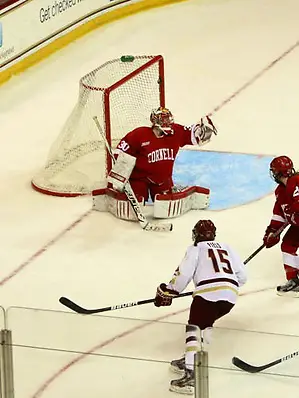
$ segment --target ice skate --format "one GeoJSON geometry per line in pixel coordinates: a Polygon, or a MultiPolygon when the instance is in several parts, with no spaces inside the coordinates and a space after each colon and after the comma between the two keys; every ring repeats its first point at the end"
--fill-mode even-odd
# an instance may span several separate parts
{"type": "Polygon", "coordinates": [[[299,298],[299,279],[297,278],[293,278],[288,281],[283,285],[278,286],[277,289],[277,295],[282,296],[299,298]]]}
{"type": "Polygon", "coordinates": [[[177,393],[189,395],[194,395],[194,371],[185,368],[185,372],[183,377],[179,379],[171,381],[169,390],[177,393]]]}
{"type": "Polygon", "coordinates": [[[173,371],[175,373],[183,375],[185,372],[186,367],[185,366],[185,357],[182,357],[182,358],[175,360],[171,361],[170,366],[171,371],[173,371]]]}

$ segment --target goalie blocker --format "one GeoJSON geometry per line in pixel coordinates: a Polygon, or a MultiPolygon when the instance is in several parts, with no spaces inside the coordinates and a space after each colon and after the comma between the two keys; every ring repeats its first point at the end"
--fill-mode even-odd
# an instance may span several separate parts
{"type": "Polygon", "coordinates": [[[108,176],[107,181],[111,183],[114,189],[123,192],[125,184],[127,183],[130,177],[136,162],[136,158],[124,152],[120,151],[117,155],[115,162],[108,176]]]}
{"type": "MultiPolygon", "coordinates": [[[[167,194],[160,194],[156,195],[154,205],[154,217],[164,219],[177,217],[182,215],[191,210],[207,209],[209,202],[210,190],[206,188],[197,186],[192,186],[190,187],[185,187],[178,192],[167,194]]],[[[92,191],[93,199],[93,209],[99,211],[108,211],[120,219],[135,221],[137,220],[136,216],[129,202],[124,194],[111,188],[105,188],[92,191]]],[[[144,198],[140,197],[136,197],[140,205],[144,207],[144,198]]]]}

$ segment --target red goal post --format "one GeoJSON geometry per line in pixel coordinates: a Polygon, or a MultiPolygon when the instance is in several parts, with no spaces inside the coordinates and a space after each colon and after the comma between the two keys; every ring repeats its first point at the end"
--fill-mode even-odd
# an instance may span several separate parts
{"type": "Polygon", "coordinates": [[[142,55],[144,56],[124,56],[107,62],[97,68],[80,79],[79,88],[79,98],[60,133],[51,148],[44,168],[32,178],[32,187],[38,191],[49,195],[71,197],[88,194],[94,190],[107,187],[106,177],[112,165],[104,143],[96,127],[92,118],[97,117],[109,143],[113,149],[125,134],[137,127],[151,124],[149,120],[151,110],[160,106],[165,106],[164,61],[162,56],[142,55]]]}

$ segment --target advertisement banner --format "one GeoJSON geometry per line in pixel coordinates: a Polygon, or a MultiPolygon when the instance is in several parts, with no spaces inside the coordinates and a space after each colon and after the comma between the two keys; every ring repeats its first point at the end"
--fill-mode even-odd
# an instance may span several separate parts
{"type": "Polygon", "coordinates": [[[33,0],[24,3],[17,8],[7,13],[0,15],[0,71],[19,61],[23,56],[31,52],[37,51],[37,48],[54,39],[63,35],[64,30],[70,30],[82,23],[99,15],[98,13],[102,10],[114,8],[114,7],[123,3],[122,1],[96,0],[33,0]]]}

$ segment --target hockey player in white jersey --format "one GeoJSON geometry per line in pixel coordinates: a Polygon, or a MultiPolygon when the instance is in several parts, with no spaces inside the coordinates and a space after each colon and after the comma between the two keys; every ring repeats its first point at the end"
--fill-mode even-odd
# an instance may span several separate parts
{"type": "Polygon", "coordinates": [[[168,284],[163,283],[158,286],[154,304],[158,307],[171,305],[172,299],[183,291],[192,280],[195,286],[192,303],[190,308],[188,324],[186,326],[186,344],[184,357],[171,362],[171,369],[184,377],[170,382],[170,391],[186,394],[194,394],[194,356],[199,347],[197,340],[197,332],[198,328],[202,331],[205,344],[209,344],[213,325],[216,320],[229,313],[234,306],[238,295],[239,289],[247,280],[245,266],[236,252],[227,244],[215,241],[216,228],[211,220],[198,220],[192,231],[193,245],[188,247],[184,258],[168,284]]]}

